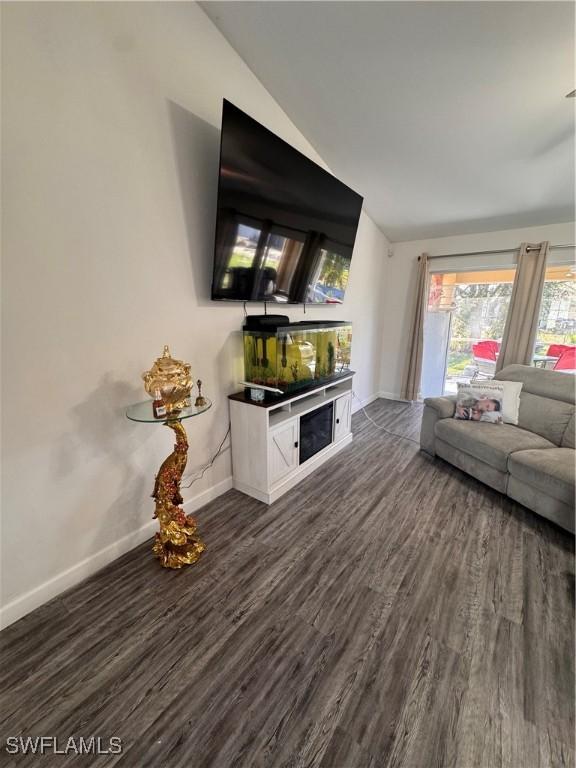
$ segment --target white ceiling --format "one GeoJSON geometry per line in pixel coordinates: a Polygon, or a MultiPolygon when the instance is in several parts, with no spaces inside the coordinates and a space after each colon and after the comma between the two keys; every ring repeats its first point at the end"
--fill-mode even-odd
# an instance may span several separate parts
{"type": "Polygon", "coordinates": [[[574,86],[574,4],[565,2],[244,2],[202,2],[202,7],[338,177],[365,196],[364,207],[392,241],[530,226],[574,220],[574,100],[564,97],[574,86]]]}

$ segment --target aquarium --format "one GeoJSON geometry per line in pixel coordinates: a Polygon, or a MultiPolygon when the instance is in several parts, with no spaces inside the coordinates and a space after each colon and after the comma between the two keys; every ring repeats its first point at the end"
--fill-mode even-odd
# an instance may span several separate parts
{"type": "Polygon", "coordinates": [[[247,317],[243,335],[244,349],[245,382],[278,390],[277,394],[286,394],[345,375],[350,367],[352,328],[350,321],[328,321],[289,323],[285,317],[273,322],[269,316],[247,317]]]}

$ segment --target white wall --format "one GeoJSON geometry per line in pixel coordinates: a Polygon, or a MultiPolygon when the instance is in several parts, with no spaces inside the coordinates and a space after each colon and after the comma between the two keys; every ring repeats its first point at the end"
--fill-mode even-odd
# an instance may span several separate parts
{"type": "MultiPolygon", "coordinates": [[[[3,252],[3,396],[2,619],[6,625],[153,534],[151,487],[159,463],[170,450],[172,433],[158,426],[130,423],[124,416],[125,405],[144,397],[140,376],[168,342],[174,355],[192,363],[193,376],[202,378],[215,407],[208,413],[187,423],[191,444],[189,471],[202,467],[220,444],[228,423],[227,394],[235,390],[242,371],[239,346],[242,306],[210,303],[209,295],[222,97],[226,97],[318,162],[316,153],[202,12],[193,3],[3,3],[3,252]]],[[[381,288],[388,242],[369,218],[362,215],[344,308],[309,310],[307,317],[349,319],[354,323],[353,366],[358,372],[357,390],[364,401],[374,396],[379,388],[381,288]]],[[[230,487],[231,464],[228,451],[187,494],[188,511],[230,487]]],[[[301,308],[288,310],[293,320],[302,318],[301,308]]]]}
{"type": "MultiPolygon", "coordinates": [[[[384,292],[381,391],[383,397],[399,398],[404,367],[406,363],[409,346],[410,321],[414,298],[413,294],[415,281],[416,261],[419,254],[426,252],[430,255],[513,248],[517,248],[521,242],[540,242],[547,239],[553,244],[573,244],[575,240],[575,226],[573,222],[527,228],[395,243],[392,247],[393,255],[387,262],[384,292]]],[[[466,269],[488,267],[497,268],[511,266],[514,262],[514,254],[466,257],[431,261],[431,269],[466,269]]],[[[565,263],[574,259],[574,252],[570,250],[551,251],[550,263],[565,263]]]]}

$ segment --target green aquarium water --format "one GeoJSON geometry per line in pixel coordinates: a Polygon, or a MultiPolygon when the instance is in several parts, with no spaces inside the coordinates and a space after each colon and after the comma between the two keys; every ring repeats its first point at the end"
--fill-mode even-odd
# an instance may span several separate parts
{"type": "Polygon", "coordinates": [[[244,329],[243,337],[244,349],[245,381],[278,389],[287,394],[316,383],[322,383],[345,374],[350,368],[352,333],[351,322],[292,323],[265,330],[244,329]]]}

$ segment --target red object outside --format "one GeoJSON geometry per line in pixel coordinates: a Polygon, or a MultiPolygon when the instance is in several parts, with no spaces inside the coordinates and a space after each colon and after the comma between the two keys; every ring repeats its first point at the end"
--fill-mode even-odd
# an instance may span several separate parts
{"type": "Polygon", "coordinates": [[[570,345],[556,344],[551,344],[548,349],[546,353],[548,356],[555,357],[560,357],[564,352],[568,350],[575,349],[575,347],[570,345]]]}
{"type": "Polygon", "coordinates": [[[554,370],[576,370],[576,347],[569,347],[563,351],[559,358],[556,362],[554,366],[554,370]]]}
{"type": "Polygon", "coordinates": [[[473,356],[481,359],[495,361],[500,348],[500,343],[492,340],[482,340],[473,345],[472,346],[473,356]]]}

